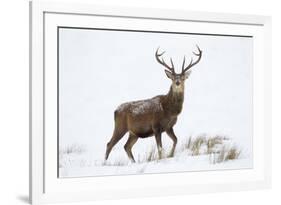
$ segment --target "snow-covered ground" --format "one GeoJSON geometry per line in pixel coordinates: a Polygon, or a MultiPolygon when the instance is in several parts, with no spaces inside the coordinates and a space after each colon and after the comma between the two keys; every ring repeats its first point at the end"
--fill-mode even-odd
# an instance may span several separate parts
{"type": "Polygon", "coordinates": [[[114,155],[109,160],[105,161],[102,158],[98,159],[94,157],[94,153],[87,151],[85,147],[76,145],[73,145],[67,149],[61,149],[60,154],[60,177],[67,177],[95,176],[116,175],[144,174],[195,171],[219,170],[226,169],[244,169],[252,167],[252,161],[244,150],[244,151],[230,139],[226,139],[215,143],[208,151],[207,143],[204,142],[196,148],[194,144],[188,145],[188,141],[182,142],[176,150],[174,157],[167,157],[169,149],[165,148],[162,160],[158,158],[157,150],[153,147],[150,147],[146,152],[135,155],[137,163],[131,163],[127,156],[122,156],[123,149],[114,150],[114,155]],[[237,159],[227,159],[227,153],[232,147],[237,154],[237,159]],[[222,151],[226,152],[222,155],[222,151]]]}

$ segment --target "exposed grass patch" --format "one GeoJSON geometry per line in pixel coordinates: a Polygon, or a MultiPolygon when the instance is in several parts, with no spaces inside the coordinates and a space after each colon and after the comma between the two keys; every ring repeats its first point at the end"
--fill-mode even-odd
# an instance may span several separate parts
{"type": "MultiPolygon", "coordinates": [[[[72,162],[68,160],[67,162],[64,160],[65,156],[64,158],[65,155],[76,154],[81,154],[86,151],[85,147],[83,145],[73,144],[68,146],[61,148],[63,147],[59,147],[59,168],[60,168],[64,167],[65,163],[69,163],[72,162]]],[[[82,163],[81,166],[83,165],[82,163]]]]}
{"type": "Polygon", "coordinates": [[[235,146],[227,147],[224,146],[222,151],[219,154],[218,162],[222,162],[232,160],[238,159],[241,153],[241,150],[237,148],[237,146],[233,145],[235,146]]]}
{"type": "Polygon", "coordinates": [[[180,149],[179,152],[186,152],[191,156],[205,155],[209,155],[210,163],[219,163],[231,160],[234,160],[239,158],[241,154],[241,149],[234,145],[229,145],[230,138],[223,136],[218,135],[210,137],[204,134],[194,137],[190,137],[182,144],[180,149]]]}
{"type": "Polygon", "coordinates": [[[149,162],[157,160],[157,154],[156,149],[157,148],[153,147],[146,153],[145,158],[145,162],[149,162]]]}
{"type": "Polygon", "coordinates": [[[81,145],[76,144],[72,144],[72,145],[62,148],[61,146],[59,149],[59,154],[80,154],[86,151],[85,147],[81,145]]]}
{"type": "Polygon", "coordinates": [[[208,138],[206,143],[207,145],[207,154],[209,154],[213,153],[216,148],[216,146],[224,144],[225,141],[229,139],[228,138],[220,136],[214,136],[216,137],[212,137],[208,138]]]}
{"type": "Polygon", "coordinates": [[[210,162],[214,164],[219,163],[226,162],[224,161],[234,160],[239,158],[241,153],[241,149],[240,149],[236,146],[235,145],[229,146],[224,145],[219,152],[211,154],[210,162]]]}
{"type": "Polygon", "coordinates": [[[241,150],[239,149],[235,146],[234,146],[230,148],[227,153],[225,159],[225,161],[230,160],[238,159],[241,153],[241,150]]]}
{"type": "Polygon", "coordinates": [[[155,146],[152,146],[148,149],[150,150],[147,150],[144,156],[139,155],[137,161],[138,163],[142,163],[156,161],[159,159],[158,154],[158,152],[155,146]]]}
{"type": "Polygon", "coordinates": [[[192,141],[190,143],[189,147],[190,147],[189,149],[191,150],[192,156],[196,156],[201,154],[201,151],[202,145],[206,144],[207,141],[206,136],[199,136],[192,141]]]}

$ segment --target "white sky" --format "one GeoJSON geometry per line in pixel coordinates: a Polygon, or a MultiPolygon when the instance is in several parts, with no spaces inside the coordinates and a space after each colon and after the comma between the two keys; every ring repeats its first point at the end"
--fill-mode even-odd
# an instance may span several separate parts
{"type": "MultiPolygon", "coordinates": [[[[130,101],[150,98],[156,95],[167,93],[171,82],[164,73],[164,67],[157,63],[154,56],[156,50],[160,45],[160,51],[165,50],[165,60],[169,63],[169,56],[173,58],[177,70],[180,71],[184,54],[188,60],[192,57],[192,51],[196,51],[196,43],[203,51],[202,60],[194,67],[191,76],[186,82],[185,99],[182,112],[175,127],[175,132],[180,141],[189,136],[203,133],[212,134],[226,134],[251,154],[252,148],[252,64],[253,46],[251,38],[239,37],[213,36],[133,32],[71,29],[60,29],[60,57],[59,61],[60,77],[60,108],[60,146],[64,147],[73,143],[84,144],[99,156],[103,156],[107,142],[111,137],[114,123],[113,113],[119,104],[130,101]]],[[[136,149],[143,149],[151,143],[151,139],[144,139],[137,142],[136,149]]],[[[126,135],[117,147],[123,148],[124,141],[128,138],[126,135]]],[[[165,133],[162,137],[165,143],[171,143],[165,133]]]]}

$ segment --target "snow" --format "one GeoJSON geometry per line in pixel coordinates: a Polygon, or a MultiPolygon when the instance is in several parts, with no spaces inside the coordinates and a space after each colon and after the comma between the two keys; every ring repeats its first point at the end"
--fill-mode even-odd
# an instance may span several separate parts
{"type": "Polygon", "coordinates": [[[102,160],[95,160],[90,153],[78,154],[71,154],[67,156],[63,159],[64,163],[63,167],[60,170],[60,177],[65,177],[99,176],[121,175],[140,174],[167,173],[177,172],[200,171],[222,170],[239,169],[248,169],[252,168],[252,162],[250,158],[244,157],[234,160],[230,160],[225,162],[219,163],[212,163],[211,155],[204,155],[192,156],[188,155],[188,152],[183,152],[181,153],[177,153],[173,158],[169,158],[147,162],[143,162],[131,163],[128,158],[110,160],[106,162],[102,160]]]}
{"type": "Polygon", "coordinates": [[[160,102],[160,98],[158,97],[153,97],[155,98],[150,99],[135,101],[122,104],[119,107],[118,105],[117,111],[122,112],[127,109],[128,109],[129,112],[136,116],[142,114],[143,114],[154,111],[155,112],[163,110],[162,106],[160,102]]]}

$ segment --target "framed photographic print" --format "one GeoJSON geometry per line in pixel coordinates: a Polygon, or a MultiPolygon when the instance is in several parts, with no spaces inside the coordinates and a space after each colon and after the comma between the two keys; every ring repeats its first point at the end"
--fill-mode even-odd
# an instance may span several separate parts
{"type": "Polygon", "coordinates": [[[30,191],[30,199],[33,204],[53,202],[91,200],[115,198],[150,196],[242,190],[270,187],[271,179],[271,89],[270,85],[271,65],[271,17],[150,9],[102,7],[93,5],[43,2],[30,2],[30,191]]]}

